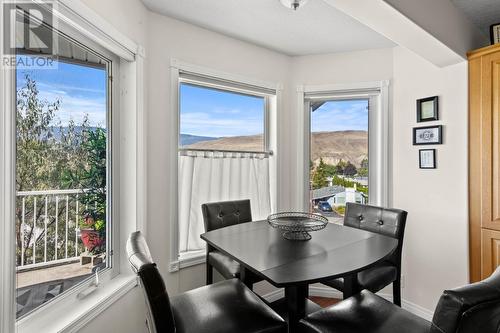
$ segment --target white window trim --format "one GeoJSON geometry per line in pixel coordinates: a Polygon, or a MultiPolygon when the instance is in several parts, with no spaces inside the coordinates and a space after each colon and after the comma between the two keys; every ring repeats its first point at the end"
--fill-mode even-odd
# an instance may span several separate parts
{"type": "Polygon", "coordinates": [[[182,71],[191,73],[195,75],[199,75],[261,88],[271,90],[276,92],[276,97],[274,102],[268,109],[268,113],[265,118],[267,128],[266,139],[266,149],[272,150],[272,157],[270,161],[270,172],[271,208],[276,204],[276,198],[279,198],[278,176],[277,172],[280,159],[278,152],[277,141],[278,133],[277,116],[280,112],[283,87],[282,83],[273,83],[246,77],[180,61],[172,57],[170,64],[170,89],[171,103],[170,108],[172,116],[171,124],[169,124],[170,139],[168,148],[170,152],[175,152],[174,157],[170,161],[170,173],[169,177],[171,186],[170,198],[170,207],[172,207],[170,216],[170,253],[169,272],[176,272],[183,268],[205,263],[206,255],[205,250],[184,259],[179,259],[179,237],[178,214],[178,158],[179,136],[179,96],[180,74],[182,71]]]}
{"type": "Polygon", "coordinates": [[[309,190],[310,122],[310,112],[306,105],[305,95],[309,94],[319,94],[332,95],[351,92],[355,95],[359,92],[373,90],[380,90],[377,107],[370,111],[370,151],[376,150],[376,154],[370,154],[370,168],[369,172],[370,182],[370,203],[375,205],[386,206],[389,204],[389,169],[389,80],[383,80],[381,81],[323,85],[314,85],[298,86],[297,91],[298,127],[298,133],[303,133],[303,139],[299,142],[297,160],[298,169],[297,177],[299,185],[296,200],[296,206],[305,211],[309,209],[309,190]]]}
{"type": "MultiPolygon", "coordinates": [[[[133,42],[96,14],[79,0],[59,0],[53,11],[54,16],[98,44],[120,57],[120,106],[119,132],[122,143],[124,138],[130,145],[121,148],[117,164],[121,165],[119,175],[119,193],[113,195],[121,202],[119,216],[113,217],[120,222],[119,235],[115,235],[119,244],[114,260],[117,276],[111,276],[92,293],[79,301],[76,297],[78,293],[88,288],[88,284],[76,287],[32,313],[16,323],[14,306],[15,302],[15,259],[14,225],[7,223],[0,224],[1,243],[0,248],[0,313],[1,319],[0,332],[37,332],[42,329],[53,332],[75,332],[88,322],[137,285],[137,280],[130,270],[126,256],[118,255],[124,251],[125,240],[131,232],[138,229],[145,231],[147,214],[144,204],[146,200],[146,148],[143,81],[145,49],[133,42]]],[[[0,218],[4,221],[13,221],[15,202],[15,118],[12,111],[15,107],[15,70],[2,68],[0,79],[0,97],[3,102],[0,117],[0,218]]],[[[0,32],[3,37],[3,25],[0,32]]],[[[0,13],[3,17],[2,7],[0,13]]]]}

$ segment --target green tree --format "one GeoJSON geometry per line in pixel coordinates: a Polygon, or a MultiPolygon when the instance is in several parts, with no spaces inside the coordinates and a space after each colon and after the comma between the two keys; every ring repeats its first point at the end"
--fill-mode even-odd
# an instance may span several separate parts
{"type": "Polygon", "coordinates": [[[360,169],[359,167],[358,170],[358,175],[362,177],[367,177],[368,175],[368,159],[366,158],[361,161],[360,169]]]}
{"type": "Polygon", "coordinates": [[[356,168],[351,162],[347,162],[347,164],[345,168],[344,169],[344,174],[347,176],[353,176],[357,174],[357,170],[356,168]]]}
{"type": "MultiPolygon", "coordinates": [[[[29,76],[25,75],[26,84],[17,91],[16,125],[16,191],[50,190],[67,188],[62,181],[68,170],[77,170],[83,168],[86,162],[79,157],[85,154],[83,144],[86,139],[84,132],[88,125],[87,117],[78,127],[72,120],[68,125],[63,127],[57,117],[62,101],[58,99],[51,101],[41,98],[36,81],[29,76]]],[[[56,211],[54,203],[48,201],[48,197],[40,196],[18,197],[16,204],[16,221],[17,261],[21,263],[21,254],[24,250],[26,261],[33,260],[33,241],[38,247],[45,238],[45,228],[39,228],[47,222],[47,260],[55,258],[57,248],[61,240],[55,245],[55,222],[57,217],[59,230],[64,230],[64,221],[62,217],[65,211],[65,205],[61,204],[56,211]],[[47,216],[45,219],[45,200],[47,200],[47,216]],[[20,250],[23,243],[25,248],[20,250]]],[[[68,253],[75,252],[75,241],[68,243],[68,253]]],[[[39,251],[34,254],[37,261],[43,259],[43,252],[39,251]]],[[[67,206],[75,206],[75,198],[69,198],[67,206]]]]}
{"type": "Polygon", "coordinates": [[[336,167],[336,174],[339,175],[343,175],[344,173],[345,168],[347,165],[348,164],[341,159],[337,164],[336,167]]]}
{"type": "Polygon", "coordinates": [[[326,170],[326,165],[321,157],[318,165],[315,169],[313,173],[312,180],[312,185],[313,189],[317,189],[322,188],[328,186],[328,182],[326,170]]]}

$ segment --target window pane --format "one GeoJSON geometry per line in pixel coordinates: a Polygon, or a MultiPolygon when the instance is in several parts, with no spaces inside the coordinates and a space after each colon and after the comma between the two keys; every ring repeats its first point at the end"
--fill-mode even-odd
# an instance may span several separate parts
{"type": "Polygon", "coordinates": [[[260,153],[264,151],[265,115],[266,101],[264,97],[241,94],[225,90],[214,89],[198,85],[182,83],[180,87],[179,105],[180,125],[180,147],[178,165],[178,203],[179,255],[180,260],[205,254],[206,243],[200,239],[200,234],[205,232],[201,207],[205,203],[234,200],[249,199],[251,203],[252,219],[263,219],[271,213],[269,161],[268,155],[260,153]]]}
{"type": "Polygon", "coordinates": [[[310,168],[311,210],[326,216],[331,220],[337,219],[344,215],[346,202],[368,203],[368,100],[362,100],[343,100],[317,101],[311,102],[311,145],[310,168]]]}
{"type": "Polygon", "coordinates": [[[180,148],[186,148],[222,150],[264,151],[264,131],[265,99],[262,97],[246,95],[189,84],[182,83],[180,87],[180,148]]]}
{"type": "MultiPolygon", "coordinates": [[[[60,58],[52,68],[16,69],[17,86],[16,157],[16,275],[17,279],[16,294],[17,318],[23,316],[87,278],[98,269],[107,267],[106,241],[107,237],[107,165],[108,138],[107,117],[108,102],[107,91],[107,67],[104,60],[95,63],[60,58]]],[[[72,44],[75,54],[85,55],[86,50],[72,44]]],[[[19,54],[17,58],[34,56],[19,54]]]]}

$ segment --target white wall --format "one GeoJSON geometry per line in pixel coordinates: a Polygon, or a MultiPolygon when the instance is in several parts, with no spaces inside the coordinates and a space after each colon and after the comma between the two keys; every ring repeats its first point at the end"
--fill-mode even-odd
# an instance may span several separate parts
{"type": "MultiPolygon", "coordinates": [[[[294,164],[299,159],[295,153],[297,121],[296,86],[300,84],[327,84],[391,79],[393,112],[393,205],[410,211],[404,253],[404,273],[407,281],[402,297],[431,311],[442,289],[466,283],[467,275],[466,126],[466,64],[440,69],[402,48],[374,50],[322,56],[290,57],[147,11],[138,0],[83,0],[87,4],[121,31],[146,48],[146,93],[148,120],[148,240],[153,254],[166,281],[168,290],[172,295],[204,284],[204,265],[187,268],[173,274],[168,273],[171,214],[174,209],[171,200],[176,195],[171,185],[176,181],[171,172],[176,162],[176,149],[173,136],[168,129],[172,126],[173,114],[170,108],[170,78],[169,67],[171,58],[260,80],[284,83],[283,111],[279,118],[281,129],[278,134],[278,141],[291,143],[282,146],[283,163],[294,164]],[[418,148],[411,146],[411,129],[415,124],[415,99],[437,94],[441,97],[442,122],[445,126],[445,144],[438,148],[438,170],[418,171],[418,148]]],[[[109,331],[142,332],[144,304],[140,291],[136,288],[98,317],[81,332],[90,332],[106,327],[109,331]]],[[[283,186],[280,206],[283,210],[297,205],[293,184],[297,183],[297,169],[291,166],[280,174],[280,182],[283,186]]],[[[259,285],[258,291],[270,290],[268,286],[259,285]]]]}
{"type": "Polygon", "coordinates": [[[159,255],[159,268],[167,279],[167,285],[170,292],[174,294],[204,284],[204,266],[200,266],[182,270],[176,274],[168,274],[167,269],[169,254],[170,232],[169,227],[174,218],[172,214],[177,208],[172,201],[178,194],[172,185],[178,180],[172,172],[177,165],[175,134],[170,129],[176,126],[175,111],[170,109],[170,97],[171,87],[169,66],[172,58],[193,64],[269,82],[281,83],[288,81],[289,57],[280,54],[163,16],[151,13],[149,17],[149,29],[152,33],[148,51],[149,72],[148,79],[150,88],[148,94],[150,102],[148,136],[149,157],[148,174],[148,206],[149,218],[148,233],[152,252],[159,255]]]}
{"type": "MultiPolygon", "coordinates": [[[[205,269],[203,265],[186,268],[176,273],[168,273],[170,253],[170,226],[172,222],[172,213],[176,208],[171,201],[177,194],[172,185],[177,181],[172,172],[177,162],[177,158],[174,133],[169,130],[175,122],[174,114],[170,108],[170,60],[174,58],[181,61],[221,71],[278,84],[288,82],[290,61],[289,57],[272,51],[150,12],[137,0],[108,0],[104,2],[96,0],[83,0],[86,4],[126,35],[146,48],[146,77],[147,123],[148,168],[147,239],[161,273],[165,277],[168,291],[172,295],[203,285],[205,281],[205,269]]],[[[136,290],[121,299],[86,327],[82,332],[92,332],[95,327],[108,327],[109,331],[140,332],[139,327],[144,327],[143,320],[139,321],[144,312],[143,296],[136,290]],[[138,315],[124,316],[124,314],[134,310],[138,315]]],[[[283,94],[284,115],[278,115],[278,119],[285,128],[290,117],[286,116],[287,110],[288,91],[284,89],[283,94]]],[[[289,202],[289,198],[285,195],[280,197],[278,205],[289,202]]],[[[284,172],[278,178],[284,177],[288,180],[292,177],[284,172]]],[[[278,131],[278,142],[282,140],[281,135],[278,131]]],[[[270,289],[264,286],[264,290],[270,289]]]]}
{"type": "Polygon", "coordinates": [[[393,124],[393,205],[409,211],[404,244],[403,270],[407,286],[403,291],[403,298],[426,309],[433,310],[443,290],[468,283],[468,246],[467,155],[468,111],[467,62],[443,68],[439,68],[402,47],[396,47],[394,51],[393,124]],[[435,122],[416,124],[416,114],[415,107],[416,99],[435,95],[439,95],[439,106],[440,120],[434,123],[444,125],[444,144],[431,147],[437,149],[437,170],[418,170],[418,149],[426,147],[412,146],[412,126],[427,126],[435,122]]]}

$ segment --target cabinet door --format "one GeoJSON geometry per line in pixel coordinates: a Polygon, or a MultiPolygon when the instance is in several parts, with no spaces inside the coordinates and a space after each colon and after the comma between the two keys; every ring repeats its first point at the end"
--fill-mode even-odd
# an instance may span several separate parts
{"type": "Polygon", "coordinates": [[[483,229],[482,232],[482,262],[481,279],[486,278],[491,275],[496,268],[500,265],[500,232],[498,231],[483,229]]]}
{"type": "Polygon", "coordinates": [[[482,152],[481,189],[482,189],[481,208],[482,212],[481,223],[482,228],[492,229],[500,231],[500,52],[487,55],[482,58],[481,117],[481,148],[482,152]]]}

